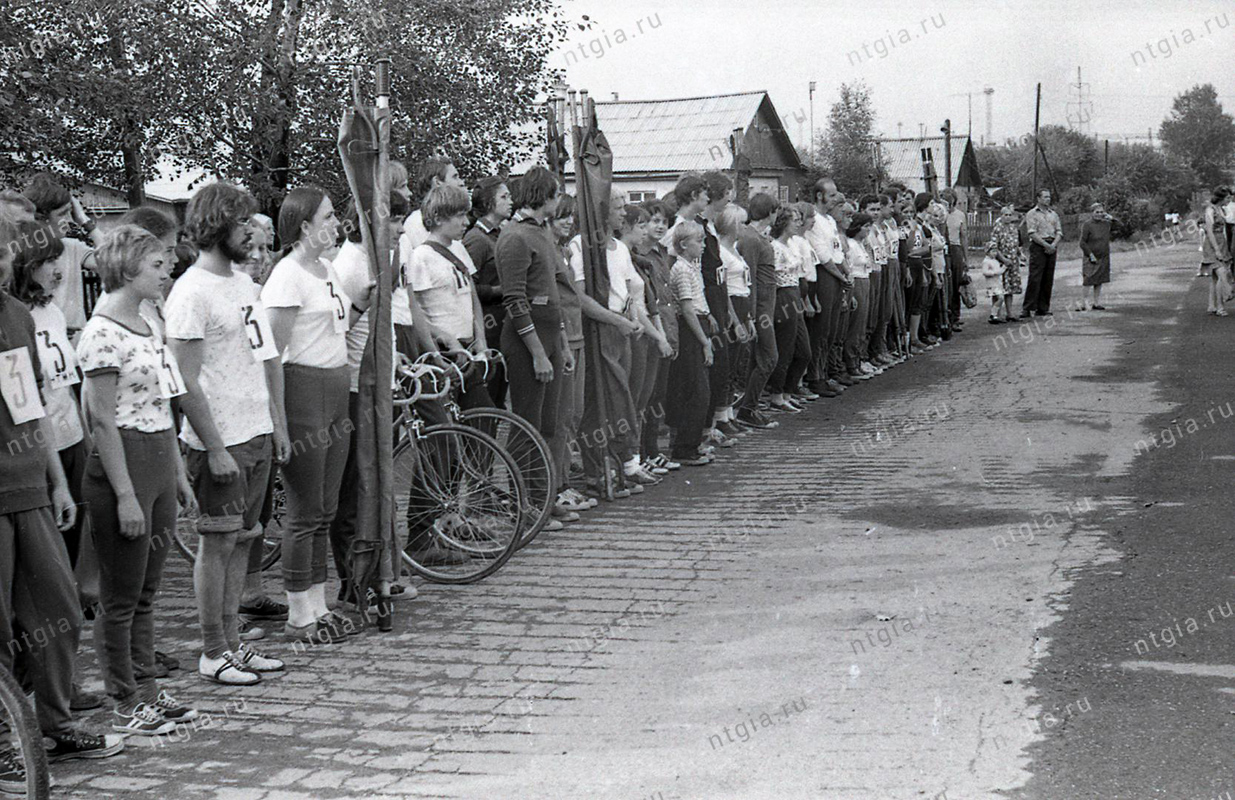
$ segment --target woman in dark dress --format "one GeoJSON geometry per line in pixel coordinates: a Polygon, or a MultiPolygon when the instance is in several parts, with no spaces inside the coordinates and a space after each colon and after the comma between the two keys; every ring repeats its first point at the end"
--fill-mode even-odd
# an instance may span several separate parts
{"type": "Polygon", "coordinates": [[[1091,217],[1082,227],[1079,242],[1082,254],[1083,287],[1092,287],[1092,301],[1083,290],[1082,297],[1082,310],[1106,310],[1100,303],[1100,296],[1102,285],[1110,281],[1110,254],[1111,216],[1105,212],[1101,203],[1093,203],[1091,217]]]}

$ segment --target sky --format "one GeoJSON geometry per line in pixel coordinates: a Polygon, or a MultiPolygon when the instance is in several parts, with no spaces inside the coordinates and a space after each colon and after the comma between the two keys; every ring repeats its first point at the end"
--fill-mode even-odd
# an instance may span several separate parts
{"type": "Polygon", "coordinates": [[[1041,124],[1077,125],[1106,139],[1155,136],[1176,95],[1199,83],[1214,83],[1226,110],[1235,109],[1235,5],[1200,1],[1089,0],[1024,2],[949,0],[918,2],[802,0],[560,0],[574,33],[560,51],[551,56],[550,65],[564,68],[571,88],[589,90],[594,99],[656,99],[767,90],[793,142],[804,145],[810,138],[809,82],[816,81],[813,109],[815,130],[822,131],[841,84],[863,81],[872,91],[877,133],[917,137],[920,124],[933,136],[948,117],[956,133],[967,133],[971,92],[973,137],[980,139],[986,132],[986,86],[992,87],[992,134],[997,142],[1033,131],[1035,83],[1042,82],[1041,124]],[[1075,106],[1079,66],[1089,112],[1075,106]],[[572,26],[587,15],[593,27],[583,32],[572,26]]]}

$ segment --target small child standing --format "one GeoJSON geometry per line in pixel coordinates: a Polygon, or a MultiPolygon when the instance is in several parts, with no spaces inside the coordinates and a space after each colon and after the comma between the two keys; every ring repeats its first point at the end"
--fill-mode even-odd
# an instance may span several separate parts
{"type": "Polygon", "coordinates": [[[711,462],[713,458],[700,452],[704,430],[708,423],[710,390],[707,371],[713,360],[711,331],[707,330],[709,309],[704,294],[701,264],[704,231],[700,225],[692,221],[682,221],[673,229],[672,252],[676,259],[670,271],[670,286],[677,310],[680,333],[678,357],[671,362],[668,382],[666,421],[673,433],[671,458],[676,462],[690,466],[702,466],[711,462]]]}

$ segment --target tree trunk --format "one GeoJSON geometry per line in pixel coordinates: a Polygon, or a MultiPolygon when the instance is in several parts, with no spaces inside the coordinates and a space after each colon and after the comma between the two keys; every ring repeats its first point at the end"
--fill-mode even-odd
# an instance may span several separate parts
{"type": "Polygon", "coordinates": [[[140,145],[133,143],[127,135],[121,148],[123,160],[126,200],[130,208],[135,208],[145,203],[144,180],[142,174],[143,158],[140,145]]]}
{"type": "Polygon", "coordinates": [[[263,69],[261,82],[263,98],[270,99],[267,107],[254,109],[253,136],[252,185],[264,213],[277,219],[278,207],[287,189],[290,163],[291,125],[295,111],[295,54],[299,31],[304,12],[304,0],[273,0],[267,20],[266,45],[270,50],[268,62],[276,65],[273,70],[263,69]]]}

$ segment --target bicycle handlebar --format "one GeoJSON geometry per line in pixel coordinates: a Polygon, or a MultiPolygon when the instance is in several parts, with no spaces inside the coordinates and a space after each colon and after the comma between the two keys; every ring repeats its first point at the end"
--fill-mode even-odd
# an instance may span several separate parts
{"type": "Polygon", "coordinates": [[[431,364],[416,362],[410,362],[406,357],[400,356],[400,363],[397,369],[399,376],[410,384],[411,390],[410,396],[405,398],[394,398],[393,406],[400,407],[411,405],[420,400],[436,400],[449,396],[451,389],[451,381],[445,370],[441,367],[431,364]],[[422,379],[429,377],[441,387],[436,391],[430,392],[424,391],[422,379]]]}

